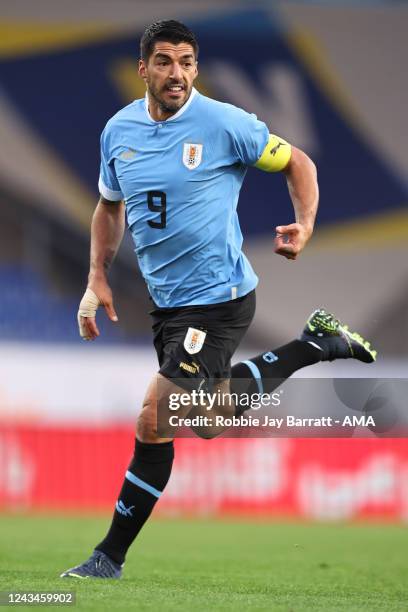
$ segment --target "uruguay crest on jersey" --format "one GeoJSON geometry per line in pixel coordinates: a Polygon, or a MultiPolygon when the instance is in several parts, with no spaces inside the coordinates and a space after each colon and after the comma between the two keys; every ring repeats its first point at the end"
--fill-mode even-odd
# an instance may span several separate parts
{"type": "Polygon", "coordinates": [[[201,144],[188,143],[184,143],[183,152],[183,164],[190,170],[197,168],[200,164],[202,160],[202,155],[203,145],[201,144]]]}

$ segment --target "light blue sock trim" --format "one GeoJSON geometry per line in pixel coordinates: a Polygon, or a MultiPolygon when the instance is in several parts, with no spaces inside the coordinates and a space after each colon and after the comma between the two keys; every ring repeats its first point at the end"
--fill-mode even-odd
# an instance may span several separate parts
{"type": "Polygon", "coordinates": [[[256,364],[249,360],[248,360],[241,362],[244,363],[249,368],[257,384],[259,393],[264,394],[263,385],[261,374],[256,364]]]}
{"type": "Polygon", "coordinates": [[[161,496],[162,492],[158,490],[152,486],[142,480],[129,471],[127,471],[125,475],[126,478],[131,482],[137,486],[145,490],[154,496],[158,498],[161,496]]]}

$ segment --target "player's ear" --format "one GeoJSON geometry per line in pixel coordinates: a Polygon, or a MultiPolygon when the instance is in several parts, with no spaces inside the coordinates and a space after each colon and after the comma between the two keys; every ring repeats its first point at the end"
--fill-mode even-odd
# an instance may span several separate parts
{"type": "Polygon", "coordinates": [[[146,80],[147,77],[146,72],[146,65],[144,60],[142,59],[139,60],[138,71],[139,75],[142,79],[146,80]]]}

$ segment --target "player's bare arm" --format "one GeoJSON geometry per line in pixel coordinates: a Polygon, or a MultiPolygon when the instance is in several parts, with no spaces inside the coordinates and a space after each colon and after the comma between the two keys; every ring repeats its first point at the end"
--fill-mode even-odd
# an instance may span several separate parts
{"type": "Polygon", "coordinates": [[[312,235],[317,211],[319,194],[316,167],[312,160],[302,151],[296,147],[292,147],[291,156],[287,165],[283,170],[286,177],[289,192],[294,208],[296,222],[288,225],[276,227],[275,252],[289,259],[295,260],[301,252],[312,235]]]}
{"type": "Polygon", "coordinates": [[[255,164],[257,168],[267,172],[283,172],[286,177],[289,192],[294,209],[296,222],[288,225],[281,225],[276,227],[275,252],[294,261],[301,252],[312,235],[318,204],[319,192],[318,188],[316,167],[312,160],[301,150],[291,145],[282,138],[270,133],[267,144],[261,156],[255,164]]]}
{"type": "Polygon", "coordinates": [[[85,340],[92,340],[99,336],[99,331],[95,319],[96,311],[99,305],[103,305],[110,320],[114,322],[118,320],[113,304],[112,292],[107,279],[107,274],[122,240],[125,226],[125,208],[123,202],[112,202],[101,196],[93,216],[91,228],[91,240],[90,269],[87,289],[81,301],[78,314],[78,319],[80,334],[85,340]]]}

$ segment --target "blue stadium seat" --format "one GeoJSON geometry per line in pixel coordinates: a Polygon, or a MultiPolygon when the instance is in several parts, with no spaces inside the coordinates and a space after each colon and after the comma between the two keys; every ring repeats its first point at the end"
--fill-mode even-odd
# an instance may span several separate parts
{"type": "MultiPolygon", "coordinates": [[[[12,264],[0,266],[0,340],[17,341],[64,342],[80,342],[76,320],[78,305],[78,296],[68,296],[60,294],[53,289],[48,280],[32,268],[12,264]]],[[[111,325],[105,317],[101,316],[98,321],[103,343],[122,342],[129,341],[119,327],[111,325]]]]}

